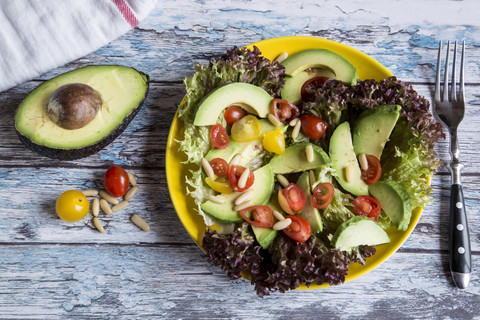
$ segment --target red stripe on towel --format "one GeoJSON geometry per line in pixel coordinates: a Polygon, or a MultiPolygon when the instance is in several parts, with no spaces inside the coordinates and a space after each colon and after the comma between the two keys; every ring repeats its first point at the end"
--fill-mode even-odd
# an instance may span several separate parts
{"type": "Polygon", "coordinates": [[[112,0],[112,1],[116,6],[126,21],[132,28],[136,27],[139,23],[138,19],[136,17],[124,0],[112,0]]]}

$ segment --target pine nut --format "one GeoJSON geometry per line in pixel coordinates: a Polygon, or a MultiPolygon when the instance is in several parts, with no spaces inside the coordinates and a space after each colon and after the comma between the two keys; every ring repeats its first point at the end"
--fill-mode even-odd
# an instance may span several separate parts
{"type": "Polygon", "coordinates": [[[148,223],[139,216],[137,214],[133,214],[131,217],[131,221],[140,228],[144,231],[150,231],[150,227],[148,223]]]}
{"type": "Polygon", "coordinates": [[[100,220],[96,217],[94,217],[93,220],[92,219],[94,225],[99,232],[104,233],[104,228],[100,220]]]}
{"type": "Polygon", "coordinates": [[[211,177],[209,178],[214,179],[215,177],[215,175],[212,167],[208,161],[207,159],[203,158],[201,160],[203,168],[208,177],[211,177]]]}
{"type": "Polygon", "coordinates": [[[243,172],[238,180],[238,181],[237,185],[240,189],[245,187],[250,173],[250,169],[248,168],[246,168],[243,172]]]}
{"type": "Polygon", "coordinates": [[[310,187],[312,191],[313,191],[316,180],[315,174],[313,170],[310,170],[309,173],[310,187]]]}
{"type": "Polygon", "coordinates": [[[125,200],[129,200],[133,198],[133,197],[137,192],[139,188],[138,186],[133,186],[135,187],[130,188],[126,194],[124,198],[125,200]]]}
{"type": "Polygon", "coordinates": [[[237,165],[239,164],[242,157],[241,154],[237,154],[231,159],[233,160],[231,160],[229,165],[237,165]]]}
{"type": "Polygon", "coordinates": [[[281,213],[276,210],[272,210],[273,214],[273,215],[277,220],[282,221],[280,220],[285,220],[285,218],[281,213]]]}
{"type": "Polygon", "coordinates": [[[299,120],[300,122],[300,119],[299,118],[295,118],[293,119],[289,122],[289,124],[290,126],[295,127],[299,120]]]}
{"type": "Polygon", "coordinates": [[[87,197],[90,196],[96,196],[98,195],[98,191],[96,190],[85,190],[81,192],[87,197]]]}
{"type": "Polygon", "coordinates": [[[280,121],[276,116],[271,113],[270,112],[267,116],[268,120],[276,127],[280,126],[281,122],[280,121]]]}
{"type": "Polygon", "coordinates": [[[289,184],[289,182],[287,178],[281,174],[277,174],[276,176],[277,180],[284,188],[288,186],[289,184]]]}
{"type": "Polygon", "coordinates": [[[248,190],[240,194],[241,195],[237,197],[235,201],[235,205],[239,205],[244,202],[250,199],[254,192],[253,188],[248,190]]]}
{"type": "Polygon", "coordinates": [[[226,201],[222,198],[218,196],[213,195],[209,195],[209,197],[208,197],[210,201],[220,204],[224,204],[225,202],[226,201]]]}
{"type": "Polygon", "coordinates": [[[368,162],[365,154],[363,153],[362,153],[358,155],[359,164],[360,164],[362,170],[364,170],[364,171],[368,169],[368,162]]]}
{"type": "Polygon", "coordinates": [[[314,151],[312,145],[308,144],[305,149],[307,161],[310,163],[314,161],[314,151]]]}
{"type": "Polygon", "coordinates": [[[252,200],[248,200],[240,204],[235,206],[234,209],[234,211],[240,211],[251,206],[253,202],[252,200]]]}
{"type": "Polygon", "coordinates": [[[284,60],[288,58],[288,53],[286,52],[284,52],[280,54],[274,61],[279,62],[277,63],[282,63],[284,60]]]}
{"type": "Polygon", "coordinates": [[[110,203],[115,205],[119,203],[119,200],[112,196],[110,194],[103,190],[100,190],[99,193],[100,197],[105,200],[109,202],[110,203]]]}
{"type": "Polygon", "coordinates": [[[110,215],[112,214],[112,210],[110,206],[106,200],[105,199],[101,199],[99,202],[100,207],[101,207],[105,214],[110,215]]]}
{"type": "Polygon", "coordinates": [[[293,130],[292,131],[292,138],[295,140],[298,136],[300,132],[301,125],[301,121],[297,121],[295,125],[293,130]]]}
{"type": "Polygon", "coordinates": [[[351,181],[351,171],[350,166],[348,166],[344,168],[344,177],[347,183],[351,181]]]}
{"type": "Polygon", "coordinates": [[[92,207],[92,213],[94,217],[97,217],[99,213],[99,200],[100,199],[96,198],[94,200],[93,198],[92,207]]]}
{"type": "Polygon", "coordinates": [[[273,229],[278,231],[286,228],[291,224],[292,220],[289,218],[285,218],[287,219],[281,220],[277,222],[273,225],[273,229]]]}
{"type": "Polygon", "coordinates": [[[137,186],[137,182],[134,175],[132,174],[134,173],[128,172],[127,173],[129,180],[130,185],[133,187],[137,186]]]}
{"type": "Polygon", "coordinates": [[[127,207],[130,203],[129,201],[123,200],[125,201],[121,201],[119,204],[115,205],[111,208],[112,212],[120,211],[121,210],[127,207]]]}

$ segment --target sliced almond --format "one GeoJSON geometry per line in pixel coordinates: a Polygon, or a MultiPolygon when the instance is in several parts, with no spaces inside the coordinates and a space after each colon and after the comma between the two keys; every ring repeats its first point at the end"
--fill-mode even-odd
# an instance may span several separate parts
{"type": "Polygon", "coordinates": [[[267,116],[268,120],[276,127],[280,126],[281,124],[280,120],[273,114],[271,113],[270,112],[267,116]]]}
{"type": "Polygon", "coordinates": [[[98,190],[85,190],[81,192],[87,197],[90,196],[97,196],[98,194],[98,190]]]}
{"type": "Polygon", "coordinates": [[[273,229],[278,231],[287,228],[292,222],[293,221],[289,218],[285,218],[287,219],[281,220],[277,222],[273,225],[273,229]]]}
{"type": "Polygon", "coordinates": [[[358,155],[358,159],[361,169],[365,171],[368,169],[368,161],[365,154],[363,153],[362,153],[358,155]]]}
{"type": "Polygon", "coordinates": [[[305,147],[306,157],[308,162],[310,163],[314,161],[314,152],[313,148],[311,144],[309,144],[305,147]]]}
{"type": "Polygon", "coordinates": [[[125,201],[126,199],[127,201],[132,199],[133,197],[137,192],[139,188],[138,186],[139,185],[135,186],[129,189],[128,191],[124,197],[125,201]]]}
{"type": "Polygon", "coordinates": [[[292,131],[292,138],[295,140],[298,136],[300,132],[301,125],[301,121],[297,121],[292,131]]]}
{"type": "Polygon", "coordinates": [[[94,217],[97,217],[99,214],[99,200],[100,199],[96,198],[94,200],[93,198],[92,205],[92,213],[94,217]]]}
{"type": "Polygon", "coordinates": [[[250,200],[254,193],[254,190],[252,189],[250,189],[240,194],[235,200],[235,205],[239,205],[244,202],[248,200],[250,200]]]}
{"type": "Polygon", "coordinates": [[[116,198],[112,196],[107,192],[103,190],[100,190],[99,193],[100,197],[110,203],[115,205],[119,203],[119,200],[116,198]]]}
{"type": "Polygon", "coordinates": [[[137,214],[133,214],[131,217],[131,221],[140,228],[144,231],[150,231],[150,227],[148,223],[139,216],[137,214]]]}
{"type": "Polygon", "coordinates": [[[253,202],[252,200],[248,200],[240,204],[235,206],[234,209],[236,211],[240,211],[251,206],[253,202]]]}
{"type": "Polygon", "coordinates": [[[119,204],[115,205],[111,208],[112,212],[120,211],[121,210],[127,207],[128,205],[129,207],[130,202],[125,200],[123,202],[122,200],[119,204]]]}
{"type": "Polygon", "coordinates": [[[231,159],[233,160],[231,160],[229,165],[237,165],[239,164],[242,157],[241,154],[237,154],[231,159]]]}
{"type": "Polygon", "coordinates": [[[201,160],[202,166],[204,170],[208,177],[210,177],[212,179],[216,178],[212,167],[207,159],[203,158],[201,160]]]}
{"type": "Polygon", "coordinates": [[[240,177],[237,184],[238,188],[241,189],[245,187],[247,182],[248,176],[249,178],[250,172],[251,172],[249,168],[246,168],[240,176],[240,177]]]}
{"type": "Polygon", "coordinates": [[[349,183],[351,180],[351,170],[350,166],[346,166],[344,169],[344,177],[346,182],[349,183]]]}
{"type": "Polygon", "coordinates": [[[92,219],[94,225],[99,232],[104,233],[104,228],[100,220],[96,217],[94,217],[93,220],[92,219]]]}
{"type": "Polygon", "coordinates": [[[293,119],[289,122],[289,124],[290,126],[295,127],[299,120],[300,122],[300,119],[299,118],[295,118],[293,119]]]}
{"type": "Polygon", "coordinates": [[[130,185],[133,187],[137,186],[137,182],[133,173],[129,172],[127,172],[127,173],[129,180],[130,185]]]}
{"type": "Polygon", "coordinates": [[[285,220],[285,218],[281,213],[276,210],[272,210],[273,215],[277,220],[282,221],[280,220],[285,220]]]}
{"type": "Polygon", "coordinates": [[[106,200],[105,199],[101,199],[99,202],[100,207],[101,207],[105,214],[110,215],[112,214],[112,210],[110,206],[106,200]]]}
{"type": "Polygon", "coordinates": [[[225,200],[221,197],[213,195],[209,195],[209,197],[208,197],[210,201],[220,204],[224,204],[225,202],[225,200]]]}
{"type": "Polygon", "coordinates": [[[288,52],[285,52],[281,53],[277,58],[276,57],[274,61],[279,62],[277,63],[282,63],[284,60],[288,58],[288,52]]]}
{"type": "Polygon", "coordinates": [[[281,174],[277,174],[276,177],[277,180],[284,188],[288,186],[289,184],[289,182],[287,178],[281,174]]]}

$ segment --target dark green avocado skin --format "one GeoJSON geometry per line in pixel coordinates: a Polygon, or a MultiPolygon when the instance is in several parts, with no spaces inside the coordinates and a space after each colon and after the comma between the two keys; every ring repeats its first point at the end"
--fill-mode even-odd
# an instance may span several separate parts
{"type": "Polygon", "coordinates": [[[31,150],[39,154],[53,159],[64,160],[75,160],[87,157],[93,154],[97,153],[116,139],[127,127],[140,110],[148,94],[150,81],[148,75],[137,70],[140,73],[147,77],[147,89],[144,97],[140,103],[132,110],[130,114],[125,117],[121,124],[106,137],[96,143],[81,148],[69,149],[52,148],[35,143],[23,135],[15,128],[17,135],[24,145],[28,147],[31,150]]]}

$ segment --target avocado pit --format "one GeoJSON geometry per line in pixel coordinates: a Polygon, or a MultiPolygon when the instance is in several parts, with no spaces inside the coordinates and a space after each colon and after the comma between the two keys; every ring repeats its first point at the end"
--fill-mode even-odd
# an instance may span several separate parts
{"type": "Polygon", "coordinates": [[[71,83],[62,86],[55,90],[48,100],[46,107],[47,113],[49,117],[54,123],[63,128],[70,130],[82,128],[95,118],[95,117],[102,105],[102,100],[100,94],[90,86],[80,83],[71,83]]]}

